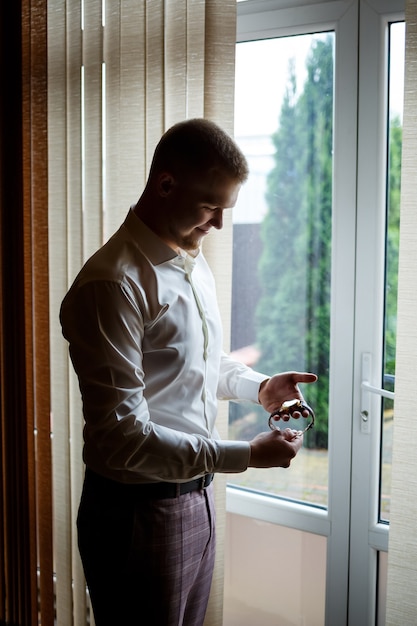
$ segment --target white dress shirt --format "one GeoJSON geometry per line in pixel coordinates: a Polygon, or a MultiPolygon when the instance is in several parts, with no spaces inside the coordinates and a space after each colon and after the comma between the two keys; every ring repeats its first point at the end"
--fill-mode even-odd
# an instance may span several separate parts
{"type": "Polygon", "coordinates": [[[259,384],[267,377],[233,360],[222,351],[222,333],[213,277],[202,252],[193,257],[183,251],[179,255],[158,238],[131,210],[124,223],[108,242],[86,262],[63,301],[60,316],[64,336],[68,341],[72,362],[78,377],[82,396],[84,420],[84,460],[91,469],[109,478],[124,482],[185,481],[210,472],[240,472],[247,468],[250,453],[249,442],[220,441],[215,426],[218,398],[258,401],[259,384]]]}

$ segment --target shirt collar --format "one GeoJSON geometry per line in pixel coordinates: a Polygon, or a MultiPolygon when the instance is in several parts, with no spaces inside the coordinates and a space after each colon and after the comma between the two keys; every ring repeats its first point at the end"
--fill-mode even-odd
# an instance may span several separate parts
{"type": "Polygon", "coordinates": [[[187,274],[191,274],[195,266],[196,262],[196,258],[200,250],[198,250],[192,253],[187,252],[181,249],[180,248],[178,256],[174,259],[174,263],[182,267],[187,274]]]}
{"type": "Polygon", "coordinates": [[[136,215],[131,207],[123,225],[127,230],[132,238],[141,250],[154,265],[159,265],[163,263],[177,259],[180,259],[180,264],[192,271],[200,250],[189,252],[179,249],[178,253],[165,243],[136,215]]]}

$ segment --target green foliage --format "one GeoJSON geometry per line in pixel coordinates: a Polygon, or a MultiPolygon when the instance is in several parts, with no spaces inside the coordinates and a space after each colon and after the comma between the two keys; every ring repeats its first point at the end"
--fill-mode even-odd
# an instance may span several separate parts
{"type": "Polygon", "coordinates": [[[390,122],[389,161],[388,165],[389,173],[387,220],[386,263],[385,323],[385,373],[395,375],[396,328],[397,312],[398,270],[400,212],[401,172],[402,138],[402,129],[400,121],[397,116],[390,122]]]}
{"type": "Polygon", "coordinates": [[[319,375],[319,382],[305,389],[305,396],[315,409],[317,417],[317,427],[306,436],[306,444],[312,447],[327,447],[328,379],[329,363],[332,178],[333,69],[333,39],[330,35],[327,39],[314,42],[307,61],[307,77],[302,94],[298,97],[294,68],[290,67],[290,77],[280,114],[279,127],[273,138],[275,150],[275,165],[269,175],[267,194],[268,212],[262,225],[263,252],[259,264],[259,274],[262,293],[256,316],[257,340],[262,356],[257,368],[270,374],[287,370],[314,371],[319,375]]]}
{"type": "MultiPolygon", "coordinates": [[[[263,248],[259,264],[259,278],[262,294],[256,310],[256,334],[261,356],[256,368],[270,375],[285,370],[313,371],[319,375],[318,383],[303,388],[303,394],[316,411],[316,427],[305,436],[305,444],[309,447],[328,447],[328,401],[330,338],[330,286],[332,225],[333,39],[330,34],[326,39],[314,42],[307,60],[307,77],[302,93],[298,95],[294,65],[290,65],[290,75],[279,118],[279,126],[272,138],[275,150],[275,164],[268,177],[266,195],[268,211],[262,224],[261,233],[263,248]]],[[[385,373],[395,375],[395,356],[397,305],[402,131],[400,120],[394,117],[390,123],[387,208],[385,328],[385,373]]],[[[255,410],[249,427],[253,432],[264,429],[265,415],[257,415],[255,410]]]]}
{"type": "MultiPolygon", "coordinates": [[[[262,293],[257,309],[256,320],[257,343],[261,353],[258,369],[269,374],[287,370],[313,371],[319,375],[319,382],[302,390],[316,413],[316,427],[304,438],[308,447],[327,447],[328,433],[328,402],[330,335],[330,284],[332,217],[332,141],[333,105],[333,37],[323,40],[314,42],[306,63],[307,77],[302,93],[298,96],[294,66],[290,66],[290,76],[280,113],[278,130],[273,136],[275,151],[275,164],[268,177],[267,197],[268,211],[262,225],[263,250],[259,265],[259,277],[262,293]]],[[[389,166],[387,221],[386,262],[385,335],[385,373],[395,374],[395,355],[397,306],[402,130],[400,120],[394,117],[390,124],[389,166]]]]}

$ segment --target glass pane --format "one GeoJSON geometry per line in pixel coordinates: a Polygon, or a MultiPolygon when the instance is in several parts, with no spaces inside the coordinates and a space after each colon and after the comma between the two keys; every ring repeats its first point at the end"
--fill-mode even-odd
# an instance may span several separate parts
{"type": "MultiPolygon", "coordinates": [[[[328,407],[332,193],[332,152],[334,33],[329,32],[239,43],[236,55],[235,137],[247,157],[250,168],[250,178],[243,188],[233,214],[234,230],[232,316],[232,350],[239,359],[268,375],[287,370],[311,371],[319,374],[319,382],[302,389],[307,401],[316,411],[316,426],[305,435],[303,448],[287,473],[281,469],[251,470],[232,478],[233,484],[323,506],[327,506],[328,464],[327,452],[328,432],[328,407]]],[[[231,403],[229,417],[230,436],[234,438],[249,439],[267,428],[267,415],[260,406],[231,403]]],[[[300,428],[299,422],[295,422],[291,427],[300,428]]]]}
{"type": "Polygon", "coordinates": [[[326,554],[327,541],[325,537],[234,514],[227,514],[225,546],[225,581],[223,626],[270,626],[300,624],[307,624],[311,626],[322,626],[325,622],[326,554]]]}
{"type": "MultiPolygon", "coordinates": [[[[387,187],[386,267],[385,278],[384,352],[383,389],[394,392],[397,307],[398,256],[399,248],[401,159],[403,98],[404,88],[403,82],[404,74],[404,46],[405,26],[403,21],[389,25],[389,60],[388,131],[387,187]]],[[[380,484],[380,520],[388,521],[390,508],[392,447],[393,409],[393,401],[385,398],[382,407],[381,473],[380,484]]]]}

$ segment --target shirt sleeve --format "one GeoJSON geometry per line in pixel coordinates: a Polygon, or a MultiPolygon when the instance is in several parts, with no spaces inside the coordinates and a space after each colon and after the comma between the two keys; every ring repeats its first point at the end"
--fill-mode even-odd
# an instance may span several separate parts
{"type": "Polygon", "coordinates": [[[249,367],[233,359],[224,352],[221,359],[220,374],[217,394],[219,399],[226,400],[247,401],[259,404],[258,395],[261,382],[269,377],[264,374],[255,371],[249,367]]]}
{"type": "MultiPolygon", "coordinates": [[[[68,340],[71,359],[79,380],[85,422],[84,435],[84,460],[92,469],[106,476],[128,482],[174,481],[187,480],[211,472],[239,472],[245,470],[249,461],[250,448],[248,442],[233,442],[221,441],[198,435],[189,434],[152,422],[144,392],[146,381],[143,365],[142,340],[145,332],[141,305],[135,292],[124,282],[97,280],[72,287],[61,308],[61,321],[64,337],[68,340]]],[[[241,386],[251,395],[249,380],[241,386]]]]}

